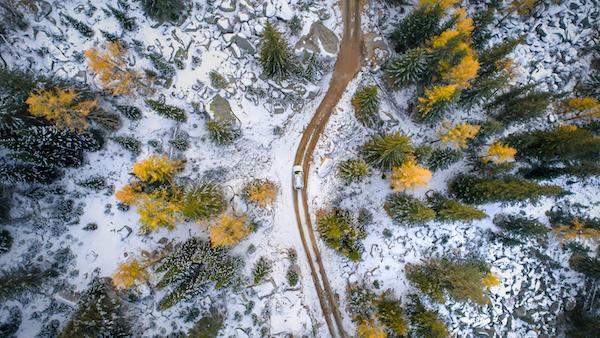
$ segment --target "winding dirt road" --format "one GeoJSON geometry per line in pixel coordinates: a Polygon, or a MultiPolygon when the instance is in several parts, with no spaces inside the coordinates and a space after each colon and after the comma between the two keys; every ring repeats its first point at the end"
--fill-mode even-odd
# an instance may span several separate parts
{"type": "Polygon", "coordinates": [[[306,188],[314,150],[319,139],[334,109],[349,83],[359,71],[361,64],[362,36],[360,20],[360,0],[341,0],[341,4],[344,14],[344,31],[338,55],[326,95],[321,102],[303,134],[295,156],[294,164],[303,166],[305,189],[292,191],[297,225],[310,268],[311,274],[327,326],[332,337],[348,337],[343,326],[343,320],[323,265],[311,219],[306,188]],[[303,213],[300,212],[299,200],[301,200],[303,213]]]}

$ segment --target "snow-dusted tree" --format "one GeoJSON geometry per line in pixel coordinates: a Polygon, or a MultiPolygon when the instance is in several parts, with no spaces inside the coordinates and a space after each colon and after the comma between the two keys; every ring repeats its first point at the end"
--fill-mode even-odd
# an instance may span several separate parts
{"type": "Polygon", "coordinates": [[[451,222],[460,221],[470,221],[482,219],[487,217],[485,212],[476,208],[459,202],[446,197],[439,193],[433,193],[426,198],[430,206],[436,213],[436,218],[441,221],[447,221],[451,222]]]}
{"type": "Polygon", "coordinates": [[[206,127],[209,133],[209,137],[211,141],[218,145],[228,145],[233,143],[237,139],[242,135],[239,129],[234,127],[231,123],[227,122],[223,122],[213,119],[206,122],[206,127]]]}
{"type": "Polygon", "coordinates": [[[391,292],[388,291],[383,293],[377,301],[377,318],[381,324],[382,324],[396,336],[405,336],[408,332],[408,322],[404,312],[401,306],[401,301],[392,297],[391,292]]]}
{"type": "Polygon", "coordinates": [[[288,43],[278,30],[268,21],[267,22],[264,27],[260,51],[260,63],[264,74],[269,77],[285,77],[292,72],[294,66],[292,63],[293,56],[290,50],[288,43]]]}
{"type": "Polygon", "coordinates": [[[551,101],[553,93],[535,90],[533,85],[526,85],[528,86],[517,87],[497,97],[493,103],[488,106],[493,107],[499,107],[499,110],[494,114],[494,118],[506,124],[514,122],[521,122],[532,118],[541,116],[545,112],[551,101]]]}
{"type": "Polygon", "coordinates": [[[215,216],[219,215],[226,208],[226,201],[222,189],[217,184],[210,182],[201,182],[191,186],[185,191],[182,202],[182,212],[184,216],[193,220],[198,221],[208,220],[215,216]]]}
{"type": "Polygon", "coordinates": [[[503,230],[523,237],[530,236],[534,236],[545,235],[550,230],[542,223],[534,218],[521,216],[517,215],[503,214],[499,214],[494,217],[493,223],[497,226],[503,230]]]}
{"type": "Polygon", "coordinates": [[[391,40],[394,42],[396,51],[401,52],[420,46],[437,34],[445,9],[437,4],[431,4],[423,3],[412,12],[400,21],[391,36],[391,40]]]}
{"type": "Polygon", "coordinates": [[[112,275],[112,280],[115,287],[124,289],[128,289],[132,287],[137,283],[141,283],[145,282],[148,278],[148,274],[145,267],[143,263],[136,259],[130,259],[129,261],[119,264],[117,271],[112,275]]]}
{"type": "Polygon", "coordinates": [[[186,8],[187,4],[186,0],[142,0],[142,7],[147,16],[151,18],[160,22],[167,21],[178,21],[184,9],[186,8]]]}
{"type": "Polygon", "coordinates": [[[401,55],[386,67],[385,72],[394,88],[400,88],[409,84],[418,82],[428,77],[429,67],[431,60],[431,56],[427,49],[423,48],[416,48],[401,55]]]}
{"type": "Polygon", "coordinates": [[[275,203],[277,196],[278,192],[278,188],[276,184],[270,180],[266,179],[263,180],[257,179],[252,181],[245,185],[243,189],[243,196],[248,202],[254,203],[260,207],[264,208],[275,203]]]}
{"type": "Polygon", "coordinates": [[[376,135],[363,146],[362,151],[363,157],[368,164],[376,168],[383,170],[390,170],[395,166],[399,166],[412,156],[414,150],[410,138],[398,132],[393,134],[383,135],[376,135]]]}
{"type": "Polygon", "coordinates": [[[321,210],[317,213],[317,229],[321,237],[327,245],[350,259],[354,261],[359,261],[363,249],[360,241],[367,235],[356,226],[349,211],[344,209],[335,208],[329,211],[321,210]]]}
{"type": "Polygon", "coordinates": [[[170,308],[178,302],[198,295],[204,292],[212,286],[218,289],[230,285],[238,274],[243,262],[239,257],[231,256],[226,248],[218,247],[213,247],[208,241],[193,237],[177,245],[174,251],[161,262],[156,272],[164,273],[162,278],[155,287],[159,289],[169,287],[168,294],[159,302],[159,308],[164,310],[170,308]]]}
{"type": "Polygon", "coordinates": [[[422,337],[437,338],[445,338],[450,337],[446,324],[440,319],[438,313],[433,310],[427,310],[421,301],[418,296],[413,295],[411,298],[412,302],[412,306],[410,306],[408,311],[410,322],[417,334],[422,337]]]}
{"type": "Polygon", "coordinates": [[[440,141],[446,144],[453,145],[459,148],[467,148],[467,142],[475,137],[479,131],[481,127],[477,125],[465,123],[461,123],[453,127],[446,125],[445,130],[440,133],[440,141]]]}
{"type": "Polygon", "coordinates": [[[390,177],[390,183],[393,190],[398,191],[420,187],[426,187],[428,184],[432,176],[431,171],[417,164],[414,159],[410,159],[398,166],[392,168],[392,173],[390,177]]]}
{"type": "Polygon", "coordinates": [[[148,86],[142,82],[142,74],[133,70],[127,69],[127,51],[124,46],[117,42],[110,42],[104,47],[104,51],[96,48],[92,48],[85,51],[84,54],[88,59],[88,64],[91,70],[99,76],[102,86],[111,91],[113,95],[129,95],[148,86]]]}
{"type": "Polygon", "coordinates": [[[93,109],[97,107],[97,100],[78,100],[78,93],[74,90],[65,90],[58,88],[54,90],[31,92],[26,102],[29,107],[29,112],[34,116],[42,117],[51,122],[59,128],[68,129],[72,131],[85,130],[88,126],[86,119],[93,109]]]}
{"type": "Polygon", "coordinates": [[[272,264],[265,256],[261,256],[257,261],[254,266],[252,270],[252,275],[254,284],[258,284],[262,282],[272,270],[272,264]]]}
{"type": "Polygon", "coordinates": [[[368,165],[364,160],[360,159],[350,159],[340,163],[338,167],[338,172],[340,177],[347,183],[357,182],[362,180],[368,175],[370,171],[368,165]]]}
{"type": "Polygon", "coordinates": [[[373,127],[378,121],[378,117],[380,101],[379,102],[377,87],[375,86],[365,86],[356,91],[351,101],[357,120],[366,127],[373,127]]]}
{"type": "Polygon", "coordinates": [[[210,239],[212,247],[230,247],[235,245],[248,236],[252,230],[247,223],[247,216],[245,215],[239,216],[224,214],[210,227],[210,239]]]}
{"type": "Polygon", "coordinates": [[[388,195],[384,204],[384,209],[387,213],[389,217],[399,224],[408,225],[420,225],[428,222],[434,219],[436,215],[434,210],[430,208],[424,203],[418,199],[402,192],[394,193],[388,195]]]}
{"type": "Polygon", "coordinates": [[[184,110],[181,108],[166,104],[162,102],[150,99],[146,99],[145,102],[147,105],[159,115],[179,122],[187,122],[187,116],[184,110]]]}

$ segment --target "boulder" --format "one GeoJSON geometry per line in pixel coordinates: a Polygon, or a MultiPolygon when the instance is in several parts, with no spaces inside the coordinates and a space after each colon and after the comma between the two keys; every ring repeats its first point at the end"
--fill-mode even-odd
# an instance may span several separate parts
{"type": "Polygon", "coordinates": [[[301,38],[297,43],[295,47],[296,51],[307,50],[314,53],[320,53],[324,52],[326,54],[333,55],[337,54],[339,47],[339,39],[335,33],[328,28],[320,21],[315,21],[311,26],[309,33],[301,38]]]}

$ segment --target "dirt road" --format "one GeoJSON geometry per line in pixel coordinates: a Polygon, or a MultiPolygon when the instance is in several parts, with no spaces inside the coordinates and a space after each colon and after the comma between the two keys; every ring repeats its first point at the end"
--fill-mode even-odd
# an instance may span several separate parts
{"type": "Polygon", "coordinates": [[[304,132],[295,156],[294,164],[302,166],[304,173],[303,179],[305,188],[300,191],[295,190],[292,192],[298,229],[311,271],[311,275],[328,328],[332,337],[347,337],[343,325],[343,320],[323,265],[311,219],[306,189],[313,153],[320,136],[324,129],[334,109],[349,83],[359,71],[361,62],[362,33],[360,27],[360,5],[359,0],[341,0],[341,4],[344,14],[344,32],[332,77],[326,94],[304,132]],[[302,202],[303,213],[300,212],[299,195],[302,202]],[[308,232],[308,242],[306,234],[308,232]]]}

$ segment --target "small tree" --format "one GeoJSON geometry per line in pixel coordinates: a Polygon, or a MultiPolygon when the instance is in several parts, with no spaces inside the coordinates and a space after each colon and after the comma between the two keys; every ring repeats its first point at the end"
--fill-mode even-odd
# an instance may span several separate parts
{"type": "Polygon", "coordinates": [[[545,235],[549,231],[547,227],[538,220],[533,218],[515,215],[500,214],[495,216],[493,221],[495,225],[505,231],[521,236],[525,237],[530,236],[540,236],[545,235]]]}
{"type": "Polygon", "coordinates": [[[366,234],[358,229],[353,222],[350,212],[346,210],[334,208],[330,211],[326,211],[322,210],[317,213],[317,229],[320,235],[327,245],[346,256],[353,261],[357,261],[360,259],[362,248],[360,241],[366,234]]]}
{"type": "Polygon", "coordinates": [[[385,72],[393,87],[400,88],[409,84],[419,82],[428,76],[429,69],[429,65],[431,61],[431,56],[426,48],[416,48],[406,52],[393,61],[386,67],[385,72]]]}
{"type": "Polygon", "coordinates": [[[162,227],[171,230],[175,228],[175,223],[177,220],[177,215],[180,211],[180,206],[177,201],[169,200],[168,193],[164,190],[159,190],[149,196],[139,203],[137,211],[140,217],[140,222],[142,226],[141,233],[145,234],[157,230],[162,227]]]}
{"type": "Polygon", "coordinates": [[[514,148],[506,145],[500,142],[495,142],[488,148],[487,153],[483,158],[483,162],[486,163],[490,161],[496,164],[500,164],[509,162],[514,161],[514,157],[517,152],[514,148]]]}
{"type": "Polygon", "coordinates": [[[451,127],[448,125],[445,126],[446,130],[440,133],[440,141],[446,144],[450,144],[455,146],[459,148],[466,148],[468,141],[476,137],[481,127],[480,125],[475,125],[466,123],[462,123],[455,126],[456,127],[451,127]]]}
{"type": "Polygon", "coordinates": [[[378,324],[373,321],[363,321],[358,325],[357,330],[357,334],[359,338],[386,338],[387,335],[384,329],[378,324]]]}
{"type": "Polygon", "coordinates": [[[366,86],[357,90],[354,95],[351,102],[354,109],[357,120],[366,127],[371,127],[376,124],[378,119],[379,107],[380,104],[377,92],[377,86],[366,86]]]}
{"type": "Polygon", "coordinates": [[[258,284],[262,282],[267,275],[272,271],[272,263],[263,256],[261,256],[255,264],[252,270],[252,272],[253,280],[254,284],[258,284]]]}
{"type": "Polygon", "coordinates": [[[174,175],[183,169],[184,165],[182,161],[169,159],[167,156],[162,156],[152,155],[146,159],[133,165],[133,174],[142,181],[148,183],[164,183],[170,181],[174,175]]]}
{"type": "Polygon", "coordinates": [[[387,212],[388,216],[396,222],[400,224],[410,225],[423,224],[435,218],[435,211],[419,200],[418,199],[404,193],[392,193],[387,196],[384,206],[384,210],[387,212]]]}
{"type": "Polygon", "coordinates": [[[384,292],[381,296],[377,303],[377,319],[388,329],[398,336],[405,336],[408,332],[408,323],[400,302],[401,301],[391,298],[390,292],[384,292]]]}
{"type": "Polygon", "coordinates": [[[214,247],[233,246],[245,238],[251,233],[251,229],[246,222],[247,218],[246,214],[240,217],[223,214],[220,218],[210,229],[210,235],[211,243],[214,247]]]}
{"type": "Polygon", "coordinates": [[[340,163],[338,167],[338,172],[340,177],[347,183],[358,182],[364,179],[368,175],[370,171],[368,165],[364,160],[360,159],[350,159],[340,163]]]}
{"type": "Polygon", "coordinates": [[[448,148],[443,148],[441,149],[434,149],[431,154],[427,160],[427,165],[430,169],[434,171],[447,169],[451,165],[461,160],[463,155],[459,150],[448,148]]]}
{"type": "Polygon", "coordinates": [[[521,122],[539,116],[545,112],[553,95],[552,93],[533,90],[533,86],[529,85],[530,86],[517,87],[502,95],[498,96],[491,106],[501,106],[500,110],[493,117],[506,124],[513,122],[521,122]]]}
{"type": "Polygon", "coordinates": [[[401,165],[392,169],[392,174],[390,177],[391,188],[396,191],[401,191],[407,189],[411,189],[419,187],[426,187],[431,179],[432,175],[429,170],[418,165],[415,160],[409,159],[401,165]]]}
{"type": "Polygon", "coordinates": [[[141,283],[145,282],[148,278],[148,274],[144,266],[136,259],[131,259],[130,261],[123,263],[119,264],[117,271],[113,274],[112,279],[113,283],[117,288],[128,289],[135,285],[136,282],[141,283]]]}
{"type": "Polygon", "coordinates": [[[376,135],[363,146],[362,154],[366,162],[373,167],[383,170],[391,170],[394,166],[398,166],[405,162],[412,154],[414,150],[409,137],[403,135],[398,132],[397,133],[386,135],[376,135]]]}
{"type": "Polygon", "coordinates": [[[410,322],[415,329],[416,333],[423,337],[438,338],[445,338],[450,336],[447,328],[444,322],[440,320],[437,312],[432,310],[427,310],[418,297],[414,296],[412,297],[413,305],[409,315],[410,322]]]}
{"type": "Polygon", "coordinates": [[[246,200],[252,203],[254,203],[263,208],[274,204],[278,193],[278,189],[277,185],[273,182],[267,179],[263,180],[255,180],[249,183],[244,187],[243,191],[243,195],[246,200]]]}
{"type": "Polygon", "coordinates": [[[220,145],[228,145],[233,143],[236,139],[240,137],[240,131],[234,127],[231,123],[227,122],[223,122],[215,120],[211,120],[206,122],[206,127],[209,133],[209,137],[215,144],[220,145]]]}
{"type": "Polygon", "coordinates": [[[86,129],[88,125],[86,118],[97,106],[96,100],[80,100],[79,95],[74,89],[64,90],[60,88],[56,88],[53,90],[44,90],[34,93],[30,93],[29,98],[24,102],[28,103],[30,115],[42,117],[53,123],[59,128],[68,129],[72,131],[77,131],[86,129]]]}
{"type": "Polygon", "coordinates": [[[442,221],[448,221],[452,222],[459,221],[468,221],[479,220],[487,217],[487,214],[483,211],[473,207],[445,197],[439,193],[434,193],[428,197],[427,200],[431,207],[436,213],[438,219],[442,221]]]}
{"type": "Polygon", "coordinates": [[[88,64],[92,71],[100,77],[100,81],[103,86],[111,91],[113,95],[127,95],[132,94],[146,85],[142,85],[142,76],[139,72],[127,69],[126,50],[119,42],[109,42],[106,46],[104,52],[94,48],[85,51],[84,54],[88,59],[88,64]]]}
{"type": "Polygon", "coordinates": [[[285,77],[291,73],[293,68],[292,61],[293,56],[290,51],[290,48],[281,34],[268,20],[264,27],[264,28],[260,52],[260,63],[265,75],[269,77],[285,77]]]}
{"type": "Polygon", "coordinates": [[[209,182],[202,182],[188,188],[185,192],[181,204],[182,213],[186,217],[198,221],[208,220],[215,216],[216,216],[223,212],[227,204],[222,189],[217,184],[209,182]]]}
{"type": "Polygon", "coordinates": [[[442,115],[451,105],[457,97],[459,93],[458,86],[453,84],[444,86],[437,85],[425,90],[425,97],[418,97],[418,102],[417,109],[420,113],[420,117],[425,120],[429,120],[433,121],[439,119],[442,115]]]}
{"type": "Polygon", "coordinates": [[[172,119],[179,122],[187,122],[187,116],[184,110],[181,108],[165,104],[166,103],[154,100],[148,99],[144,101],[148,106],[158,114],[166,118],[172,119]]]}
{"type": "Polygon", "coordinates": [[[185,0],[142,0],[142,7],[147,16],[160,22],[167,21],[178,21],[182,13],[186,6],[185,0]]]}

